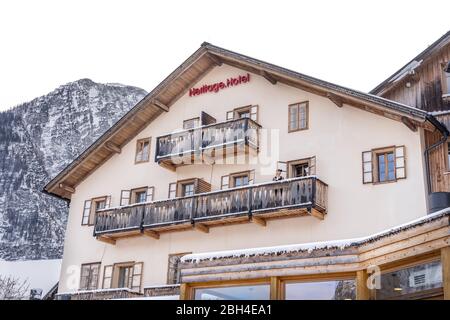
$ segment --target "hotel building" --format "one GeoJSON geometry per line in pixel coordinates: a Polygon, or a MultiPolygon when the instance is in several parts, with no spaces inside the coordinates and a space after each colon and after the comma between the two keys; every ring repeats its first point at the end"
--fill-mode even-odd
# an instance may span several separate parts
{"type": "Polygon", "coordinates": [[[58,299],[117,299],[122,298],[169,299],[450,299],[450,249],[447,120],[449,88],[450,33],[448,33],[420,56],[369,93],[353,90],[205,43],[46,186],[45,191],[70,201],[58,299]],[[432,70],[441,91],[437,93],[425,86],[432,70]]]}

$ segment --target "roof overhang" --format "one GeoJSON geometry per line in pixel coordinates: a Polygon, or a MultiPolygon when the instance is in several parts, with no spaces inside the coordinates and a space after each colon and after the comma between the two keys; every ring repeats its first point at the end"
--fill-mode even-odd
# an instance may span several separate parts
{"type": "Polygon", "coordinates": [[[370,91],[370,93],[382,96],[402,83],[406,81],[417,79],[417,75],[421,68],[423,68],[430,59],[431,59],[444,48],[450,44],[450,31],[449,31],[438,39],[401,68],[385,80],[370,91]]]}
{"type": "Polygon", "coordinates": [[[427,120],[425,111],[376,96],[340,86],[240,54],[204,42],[199,49],[195,52],[117,122],[44,187],[43,191],[68,200],[79,183],[116,153],[120,153],[122,147],[162,113],[169,111],[171,106],[214,67],[226,64],[263,76],[272,84],[281,83],[301,89],[331,99],[339,108],[345,104],[395,120],[402,122],[415,132],[419,126],[434,131],[432,124],[427,120]]]}

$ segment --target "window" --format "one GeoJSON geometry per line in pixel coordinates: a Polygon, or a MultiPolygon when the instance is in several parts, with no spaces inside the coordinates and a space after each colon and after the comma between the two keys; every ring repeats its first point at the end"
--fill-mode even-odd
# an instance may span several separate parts
{"type": "Polygon", "coordinates": [[[362,153],[363,183],[379,183],[392,182],[406,178],[405,148],[404,146],[393,146],[390,147],[374,149],[370,151],[366,151],[362,153]]]}
{"type": "Polygon", "coordinates": [[[355,280],[338,280],[336,281],[328,281],[306,282],[285,282],[285,299],[288,300],[356,300],[356,284],[355,280]]]}
{"type": "Polygon", "coordinates": [[[137,191],[135,194],[135,203],[139,203],[146,202],[147,192],[145,191],[137,191]]]}
{"type": "Polygon", "coordinates": [[[189,196],[193,196],[195,192],[195,185],[192,181],[192,183],[186,183],[182,184],[182,194],[181,196],[185,197],[189,196]]]}
{"type": "Polygon", "coordinates": [[[168,260],[168,269],[167,280],[167,284],[179,284],[181,279],[180,276],[180,271],[181,271],[179,267],[181,259],[182,256],[186,255],[191,253],[192,252],[188,252],[184,253],[170,254],[168,260]]]}
{"type": "Polygon", "coordinates": [[[288,132],[293,132],[308,129],[308,116],[309,102],[308,101],[289,105],[288,124],[288,132]]]}
{"type": "Polygon", "coordinates": [[[106,199],[100,199],[102,200],[95,201],[96,211],[100,210],[105,209],[106,205],[106,199]]]}
{"type": "Polygon", "coordinates": [[[234,176],[233,179],[234,186],[237,187],[244,186],[249,184],[249,178],[248,174],[246,174],[244,175],[234,176]]]}
{"type": "Polygon", "coordinates": [[[110,205],[110,197],[108,196],[103,196],[105,197],[100,197],[88,200],[85,201],[83,210],[82,223],[80,224],[90,226],[94,225],[95,221],[96,212],[103,209],[108,208],[110,205]]]}
{"type": "Polygon", "coordinates": [[[249,118],[257,122],[258,120],[258,109],[259,109],[257,105],[251,105],[243,107],[237,108],[236,108],[232,111],[227,112],[226,117],[227,120],[239,119],[244,118],[249,118]]]}
{"type": "Polygon", "coordinates": [[[130,287],[131,283],[131,279],[133,266],[132,265],[130,266],[126,266],[118,267],[118,282],[117,287],[122,288],[126,288],[130,287]]]}
{"type": "Polygon", "coordinates": [[[148,162],[149,161],[150,153],[150,138],[143,138],[145,139],[141,139],[137,140],[135,162],[136,163],[148,162]]]}
{"type": "Polygon", "coordinates": [[[382,273],[380,280],[381,288],[376,290],[376,299],[420,299],[436,297],[442,297],[443,293],[442,286],[443,286],[442,277],[442,265],[440,261],[434,261],[413,266],[397,270],[392,272],[382,273]]]}
{"type": "Polygon", "coordinates": [[[169,189],[168,196],[170,200],[177,197],[186,197],[201,193],[210,192],[211,190],[211,185],[203,179],[199,178],[191,178],[189,179],[185,179],[169,184],[169,189]]]}
{"type": "Polygon", "coordinates": [[[82,290],[94,290],[98,288],[98,281],[99,277],[100,263],[91,263],[87,264],[82,264],[81,266],[80,279],[80,284],[79,289],[82,290]]]}
{"type": "Polygon", "coordinates": [[[444,69],[442,75],[442,91],[443,95],[447,97],[450,96],[450,62],[448,62],[444,64],[444,69]]]}
{"type": "Polygon", "coordinates": [[[229,188],[230,186],[231,188],[245,186],[251,184],[253,184],[254,180],[255,171],[253,170],[249,170],[251,171],[246,171],[234,173],[224,176],[221,177],[221,189],[224,190],[229,188]]]}
{"type": "Polygon", "coordinates": [[[195,290],[195,300],[270,300],[270,285],[261,284],[259,285],[249,285],[221,287],[201,288],[195,290]]]}
{"type": "Polygon", "coordinates": [[[192,129],[198,127],[199,127],[200,123],[200,118],[198,117],[196,118],[185,120],[183,122],[183,129],[188,130],[188,129],[192,129]]]}
{"type": "Polygon", "coordinates": [[[120,206],[126,206],[130,204],[140,203],[153,201],[154,199],[154,187],[140,187],[142,188],[138,188],[130,190],[121,190],[120,206]]]}
{"type": "MultiPolygon", "coordinates": [[[[288,177],[288,178],[303,177],[316,174],[315,165],[316,161],[315,157],[309,157],[311,158],[300,159],[298,160],[288,161],[286,166],[288,171],[287,173],[288,177]]],[[[279,165],[278,167],[280,168],[283,166],[279,165]]]]}
{"type": "Polygon", "coordinates": [[[392,150],[388,150],[390,151],[385,151],[377,153],[376,152],[376,157],[377,167],[378,177],[377,175],[378,182],[382,182],[395,180],[395,170],[394,155],[394,151],[392,150]]]}
{"type": "Polygon", "coordinates": [[[169,186],[168,198],[171,199],[176,198],[177,196],[177,183],[170,183],[169,186]]]}
{"type": "Polygon", "coordinates": [[[125,262],[123,263],[117,263],[113,265],[109,265],[104,267],[103,278],[103,283],[102,287],[105,289],[118,288],[129,288],[134,291],[139,292],[141,287],[142,274],[143,270],[143,262],[125,262]]]}
{"type": "Polygon", "coordinates": [[[293,177],[303,177],[308,175],[309,173],[309,163],[305,163],[296,164],[292,165],[292,169],[293,177]]]}

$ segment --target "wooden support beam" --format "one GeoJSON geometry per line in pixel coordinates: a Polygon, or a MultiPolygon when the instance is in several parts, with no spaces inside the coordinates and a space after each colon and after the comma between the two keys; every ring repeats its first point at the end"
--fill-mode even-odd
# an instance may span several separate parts
{"type": "Polygon", "coordinates": [[[368,274],[366,269],[357,271],[356,280],[356,299],[359,300],[369,300],[370,298],[370,290],[367,285],[368,278],[368,274]]]}
{"type": "Polygon", "coordinates": [[[117,244],[116,243],[116,240],[112,238],[105,236],[97,236],[96,239],[103,242],[113,245],[117,244]]]}
{"type": "Polygon", "coordinates": [[[73,187],[66,185],[62,183],[60,183],[59,185],[59,189],[60,188],[70,193],[75,193],[75,189],[73,187]]]}
{"type": "Polygon", "coordinates": [[[162,110],[166,112],[170,111],[169,110],[169,107],[159,101],[155,99],[153,99],[151,103],[162,110]]]}
{"type": "Polygon", "coordinates": [[[260,217],[254,216],[252,216],[251,219],[253,222],[261,226],[266,227],[267,224],[265,219],[260,217]]]}
{"type": "Polygon", "coordinates": [[[320,220],[324,220],[324,214],[316,209],[314,208],[312,208],[310,212],[310,215],[314,217],[315,217],[320,220]]]}
{"type": "Polygon", "coordinates": [[[109,150],[116,153],[121,153],[121,148],[111,141],[107,141],[104,146],[109,150]]]}
{"type": "Polygon", "coordinates": [[[338,96],[332,93],[328,92],[326,95],[327,98],[329,99],[335,104],[339,107],[342,108],[343,106],[343,99],[338,96]]]}
{"type": "Polygon", "coordinates": [[[209,233],[209,227],[203,224],[199,223],[195,223],[194,226],[196,229],[200,231],[205,233],[209,233]]]}
{"type": "Polygon", "coordinates": [[[263,70],[261,70],[260,73],[261,76],[263,77],[272,84],[274,85],[278,82],[277,81],[272,75],[267,72],[263,70]]]}
{"type": "Polygon", "coordinates": [[[444,300],[450,300],[450,246],[448,246],[441,249],[441,255],[442,273],[442,277],[444,296],[444,300]]]}
{"type": "Polygon", "coordinates": [[[215,65],[220,66],[223,64],[222,60],[217,56],[214,55],[210,53],[207,53],[207,56],[215,65]]]}
{"type": "Polygon", "coordinates": [[[282,288],[280,279],[277,277],[271,277],[270,280],[270,300],[281,300],[282,298],[282,288]]]}
{"type": "Polygon", "coordinates": [[[181,283],[180,286],[180,292],[179,299],[182,300],[190,300],[190,294],[189,296],[190,289],[187,283],[181,283]]]}
{"type": "Polygon", "coordinates": [[[402,116],[401,119],[402,123],[406,125],[411,131],[416,132],[417,130],[417,125],[412,121],[408,118],[404,116],[402,116]]]}
{"type": "Polygon", "coordinates": [[[155,239],[160,239],[160,234],[152,230],[144,230],[144,233],[145,235],[155,239]]]}

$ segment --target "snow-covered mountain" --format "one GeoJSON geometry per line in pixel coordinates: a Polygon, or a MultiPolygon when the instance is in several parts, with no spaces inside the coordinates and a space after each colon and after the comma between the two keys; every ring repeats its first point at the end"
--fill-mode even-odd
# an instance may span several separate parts
{"type": "Polygon", "coordinates": [[[9,260],[56,259],[61,257],[64,234],[68,210],[66,202],[42,193],[42,187],[142,98],[147,94],[143,89],[117,84],[98,84],[86,78],[62,86],[47,95],[37,98],[30,102],[19,105],[8,111],[0,113],[0,259],[9,260]]]}

